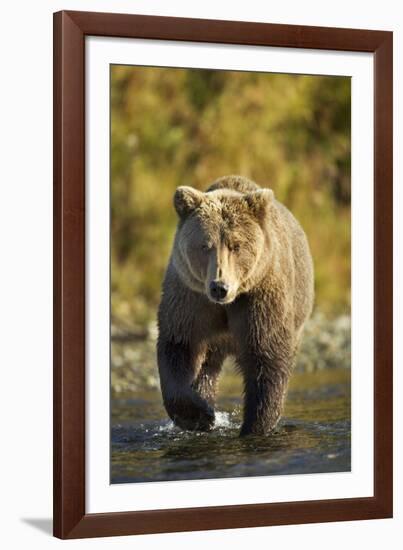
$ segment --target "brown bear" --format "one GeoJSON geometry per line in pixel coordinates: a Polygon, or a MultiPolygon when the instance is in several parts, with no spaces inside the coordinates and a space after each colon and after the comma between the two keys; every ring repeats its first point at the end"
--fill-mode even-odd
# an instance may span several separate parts
{"type": "Polygon", "coordinates": [[[241,176],[226,176],[213,183],[205,193],[187,186],[178,187],[173,198],[179,221],[171,255],[165,276],[159,312],[158,362],[163,402],[170,418],[182,429],[209,431],[214,425],[214,402],[219,375],[225,356],[234,355],[244,381],[244,413],[241,434],[266,434],[274,429],[280,418],[289,379],[304,324],[310,315],[313,304],[313,264],[305,233],[288,209],[275,199],[272,190],[260,188],[257,184],[241,176]]]}

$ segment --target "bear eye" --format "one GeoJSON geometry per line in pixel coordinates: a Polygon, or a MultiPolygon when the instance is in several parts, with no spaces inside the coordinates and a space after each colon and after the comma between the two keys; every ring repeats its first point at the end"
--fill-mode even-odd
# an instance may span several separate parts
{"type": "Polygon", "coordinates": [[[237,243],[233,245],[232,250],[235,252],[239,252],[240,250],[240,245],[241,244],[237,243]]]}

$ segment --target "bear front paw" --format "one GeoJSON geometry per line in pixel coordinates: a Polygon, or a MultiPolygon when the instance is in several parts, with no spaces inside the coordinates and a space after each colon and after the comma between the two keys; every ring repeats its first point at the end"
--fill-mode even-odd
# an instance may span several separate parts
{"type": "Polygon", "coordinates": [[[173,422],[180,428],[184,430],[197,431],[211,431],[214,425],[215,419],[215,414],[213,408],[208,405],[207,402],[196,403],[190,398],[182,397],[176,399],[167,401],[165,405],[168,413],[173,422]]]}

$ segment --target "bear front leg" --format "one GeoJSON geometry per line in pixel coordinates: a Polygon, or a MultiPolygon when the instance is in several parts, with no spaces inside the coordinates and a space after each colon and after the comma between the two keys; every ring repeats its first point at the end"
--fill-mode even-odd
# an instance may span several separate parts
{"type": "Polygon", "coordinates": [[[197,356],[186,343],[176,343],[168,339],[160,338],[158,342],[158,362],[161,388],[164,405],[169,416],[176,425],[185,430],[191,430],[208,431],[212,429],[215,419],[214,409],[209,404],[192,386],[196,379],[197,369],[197,356]]]}
{"type": "Polygon", "coordinates": [[[271,432],[276,426],[281,416],[291,368],[291,360],[274,355],[269,351],[257,350],[259,351],[247,351],[240,360],[244,378],[244,417],[240,435],[244,436],[250,434],[265,435],[271,432]]]}
{"type": "Polygon", "coordinates": [[[236,359],[243,376],[244,386],[244,415],[240,435],[244,436],[250,434],[264,435],[270,433],[276,426],[281,416],[289,379],[295,358],[295,340],[293,315],[286,312],[277,294],[273,295],[267,292],[256,292],[248,295],[240,296],[229,310],[229,327],[237,346],[236,359]]]}

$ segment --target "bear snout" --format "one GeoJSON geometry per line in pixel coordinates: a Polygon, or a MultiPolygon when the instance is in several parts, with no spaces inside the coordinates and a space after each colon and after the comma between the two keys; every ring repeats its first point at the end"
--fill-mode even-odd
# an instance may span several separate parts
{"type": "Polygon", "coordinates": [[[229,286],[225,283],[221,281],[212,281],[209,286],[209,288],[210,294],[213,299],[214,300],[219,302],[224,300],[227,296],[229,288],[229,286]]]}

